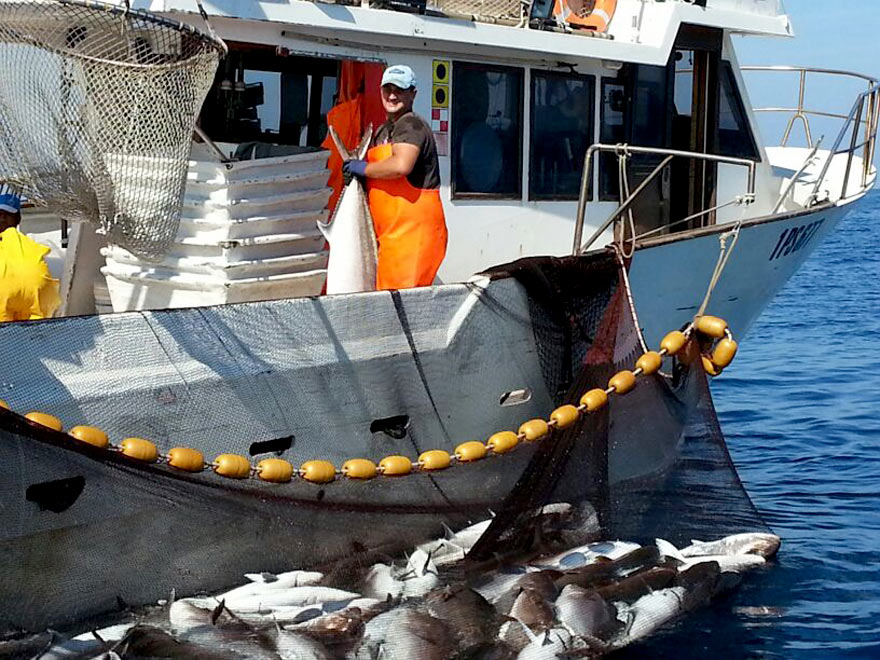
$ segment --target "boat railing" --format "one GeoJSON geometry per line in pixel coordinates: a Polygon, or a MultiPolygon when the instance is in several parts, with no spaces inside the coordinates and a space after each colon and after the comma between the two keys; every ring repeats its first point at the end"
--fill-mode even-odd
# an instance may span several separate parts
{"type": "MultiPolygon", "coordinates": [[[[595,144],[587,149],[585,156],[574,233],[573,249],[572,254],[577,255],[587,251],[614,222],[630,209],[637,198],[674,158],[686,158],[692,160],[729,164],[747,168],[748,176],[745,194],[738,197],[735,202],[749,204],[755,200],[757,162],[748,159],[704,153],[653,147],[646,147],[621,144],[612,145],[604,144],[595,144]],[[590,186],[593,176],[593,162],[600,153],[616,153],[619,158],[637,154],[651,154],[665,157],[659,163],[619,205],[615,211],[597,228],[587,241],[582,243],[590,186]]],[[[689,221],[718,209],[720,205],[699,212],[678,222],[689,221]]]]}
{"type": "Polygon", "coordinates": [[[803,126],[807,147],[814,150],[818,145],[814,142],[809,119],[819,117],[839,120],[843,122],[809,198],[809,203],[815,203],[833,160],[837,155],[847,155],[840,199],[846,199],[852,173],[853,161],[857,153],[861,154],[861,179],[857,194],[861,194],[868,186],[877,144],[878,121],[880,117],[880,86],[877,79],[862,74],[832,69],[782,66],[743,66],[741,71],[797,75],[799,79],[797,105],[793,107],[765,107],[753,108],[756,113],[790,114],[780,145],[784,147],[788,145],[794,127],[799,120],[803,126]],[[866,84],[868,89],[858,94],[848,114],[824,111],[808,107],[805,102],[808,82],[817,76],[830,76],[840,79],[860,80],[866,84]]]}

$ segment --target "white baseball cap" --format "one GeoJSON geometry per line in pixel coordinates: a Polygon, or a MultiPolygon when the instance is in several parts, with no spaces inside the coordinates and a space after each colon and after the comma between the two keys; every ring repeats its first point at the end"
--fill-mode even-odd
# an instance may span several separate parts
{"type": "Polygon", "coordinates": [[[417,84],[415,75],[410,67],[405,65],[392,65],[385,69],[382,78],[381,85],[391,84],[401,89],[415,88],[417,84]]]}

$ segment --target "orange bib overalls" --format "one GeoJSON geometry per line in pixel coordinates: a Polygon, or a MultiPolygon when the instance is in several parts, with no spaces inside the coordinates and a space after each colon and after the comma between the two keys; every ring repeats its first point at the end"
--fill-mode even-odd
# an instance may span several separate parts
{"type": "MultiPolygon", "coordinates": [[[[427,190],[414,188],[404,176],[394,179],[367,179],[368,198],[378,243],[377,289],[399,289],[431,285],[445,255],[447,242],[447,231],[439,190],[427,190]]],[[[381,161],[391,156],[392,144],[384,144],[371,148],[366,155],[369,163],[381,161]]]]}

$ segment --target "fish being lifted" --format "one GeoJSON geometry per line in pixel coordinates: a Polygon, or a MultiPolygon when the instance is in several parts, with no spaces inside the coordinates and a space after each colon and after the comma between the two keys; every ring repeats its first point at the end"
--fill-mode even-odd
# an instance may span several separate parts
{"type": "MultiPolygon", "coordinates": [[[[330,247],[327,271],[326,294],[352,293],[375,290],[376,286],[378,251],[376,235],[364,185],[357,177],[352,177],[343,190],[329,223],[317,222],[318,228],[329,243],[330,247]]],[[[372,126],[368,126],[355,152],[349,151],[341,141],[333,128],[329,128],[330,135],[343,160],[364,159],[372,137],[372,126]]]]}

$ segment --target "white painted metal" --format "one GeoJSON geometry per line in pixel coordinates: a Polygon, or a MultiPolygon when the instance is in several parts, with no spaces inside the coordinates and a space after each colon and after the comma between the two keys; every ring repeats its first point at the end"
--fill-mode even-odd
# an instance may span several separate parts
{"type": "MultiPolygon", "coordinates": [[[[730,38],[731,34],[794,35],[781,0],[707,0],[705,8],[684,0],[620,0],[609,28],[610,39],[539,31],[516,27],[302,0],[208,2],[204,2],[214,28],[226,40],[286,47],[292,54],[385,62],[406,61],[423,83],[414,108],[421,116],[429,116],[432,60],[438,57],[522,67],[525,82],[522,193],[518,198],[499,200],[455,199],[450,192],[450,157],[440,157],[443,202],[449,230],[448,252],[437,279],[446,282],[462,281],[489,266],[527,256],[569,253],[577,201],[529,201],[528,196],[529,166],[529,80],[532,70],[575,70],[595,77],[598,91],[603,77],[613,78],[624,62],[665,66],[681,24],[719,27],[724,30],[723,58],[731,61],[754,135],[759,134],[730,38]]],[[[274,171],[266,186],[250,177],[245,164],[236,163],[231,174],[210,169],[193,172],[175,252],[150,272],[130,273],[125,255],[107,253],[120,276],[114,286],[130,286],[128,295],[148,299],[133,290],[149,279],[195,292],[207,273],[221,272],[228,287],[247,281],[257,265],[245,263],[259,256],[272,261],[287,240],[307,245],[330,191],[297,192],[298,176],[292,169],[274,171]],[[245,199],[244,190],[255,193],[242,204],[226,204],[230,194],[245,199]],[[242,260],[236,268],[222,265],[235,258],[242,260]],[[274,196],[271,191],[282,188],[287,193],[274,196]]],[[[717,223],[747,222],[709,310],[727,316],[739,333],[744,331],[766,303],[846,209],[842,205],[775,222],[755,220],[768,215],[806,157],[802,149],[765,149],[759,142],[755,201],[749,207],[731,206],[718,211],[717,223]],[[783,231],[818,221],[821,227],[808,246],[782,258],[767,259],[783,231]]],[[[636,253],[632,267],[633,288],[649,338],[687,318],[702,298],[718,254],[718,234],[708,234],[677,241],[655,240],[636,253]]],[[[721,204],[746,191],[743,168],[720,164],[716,203],[721,204]]],[[[136,5],[199,24],[195,0],[141,0],[136,5]]],[[[781,210],[785,212],[804,212],[805,195],[823,160],[801,172],[781,210]]],[[[617,203],[591,202],[584,231],[587,236],[616,209],[617,203]]],[[[827,171],[830,200],[843,184],[839,155],[827,171]]],[[[197,295],[179,294],[174,301],[197,304],[197,295]]],[[[596,244],[603,245],[612,239],[610,230],[596,244]]],[[[598,120],[593,142],[599,142],[598,120]]]]}

